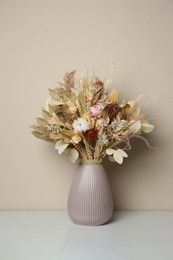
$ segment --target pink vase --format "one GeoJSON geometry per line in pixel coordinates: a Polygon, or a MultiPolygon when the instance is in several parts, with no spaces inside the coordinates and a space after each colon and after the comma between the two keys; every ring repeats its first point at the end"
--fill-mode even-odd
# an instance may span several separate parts
{"type": "Polygon", "coordinates": [[[82,163],[84,164],[78,164],[71,186],[68,199],[68,204],[67,208],[69,216],[74,223],[81,225],[95,226],[103,224],[107,222],[111,219],[113,212],[113,202],[112,195],[109,183],[104,169],[102,164],[88,164],[82,163]]]}

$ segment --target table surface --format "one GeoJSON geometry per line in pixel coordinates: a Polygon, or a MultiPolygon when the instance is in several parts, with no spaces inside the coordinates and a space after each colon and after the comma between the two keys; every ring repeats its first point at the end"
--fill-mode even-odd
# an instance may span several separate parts
{"type": "Polygon", "coordinates": [[[115,212],[111,222],[105,225],[93,227],[81,226],[72,223],[68,216],[66,211],[0,211],[0,259],[3,260],[88,260],[152,260],[173,260],[173,212],[161,212],[151,211],[147,212],[127,211],[115,212]]]}

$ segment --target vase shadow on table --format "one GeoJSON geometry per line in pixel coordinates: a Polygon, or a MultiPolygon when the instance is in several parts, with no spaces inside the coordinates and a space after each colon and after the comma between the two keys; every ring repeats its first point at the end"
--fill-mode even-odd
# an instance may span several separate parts
{"type": "Polygon", "coordinates": [[[119,211],[115,211],[114,210],[113,215],[110,220],[102,225],[100,226],[110,225],[116,222],[122,221],[126,216],[124,215],[122,211],[120,212],[121,211],[117,212],[119,211]]]}

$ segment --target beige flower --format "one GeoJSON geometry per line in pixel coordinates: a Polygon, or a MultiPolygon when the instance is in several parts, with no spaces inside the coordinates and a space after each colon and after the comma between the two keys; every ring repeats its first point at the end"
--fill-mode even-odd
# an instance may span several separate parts
{"type": "Polygon", "coordinates": [[[77,134],[75,135],[71,138],[74,143],[76,144],[80,142],[81,141],[81,137],[77,134]]]}

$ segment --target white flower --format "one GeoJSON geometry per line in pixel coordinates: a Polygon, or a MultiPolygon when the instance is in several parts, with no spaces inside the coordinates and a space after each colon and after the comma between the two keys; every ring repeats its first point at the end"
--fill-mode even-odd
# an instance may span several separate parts
{"type": "Polygon", "coordinates": [[[81,132],[85,132],[89,129],[89,125],[87,121],[86,120],[82,118],[79,118],[75,120],[74,121],[72,125],[74,129],[75,134],[76,133],[81,132]]]}
{"type": "Polygon", "coordinates": [[[112,162],[112,159],[114,159],[114,162],[115,160],[118,164],[122,164],[123,163],[123,159],[124,157],[128,157],[127,153],[126,153],[121,149],[113,150],[115,149],[107,149],[106,152],[108,155],[113,155],[113,158],[112,157],[110,158],[112,162]]]}

